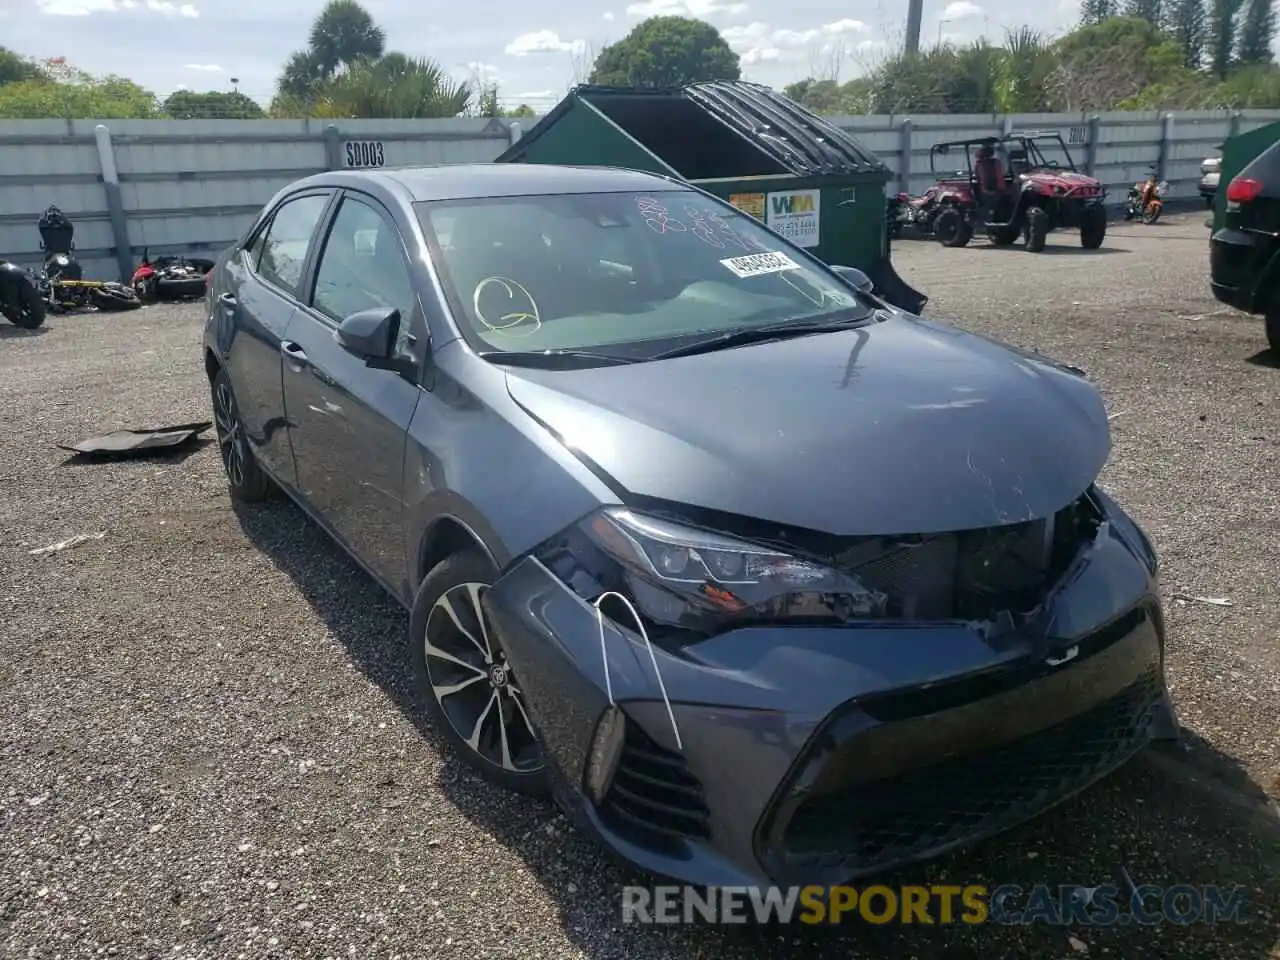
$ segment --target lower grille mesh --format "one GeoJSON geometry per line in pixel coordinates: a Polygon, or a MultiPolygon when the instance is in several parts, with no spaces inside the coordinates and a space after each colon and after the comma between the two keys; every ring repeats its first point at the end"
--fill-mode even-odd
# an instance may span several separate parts
{"type": "Polygon", "coordinates": [[[1045,809],[1120,764],[1144,745],[1162,685],[1154,672],[1085,714],[985,753],[953,759],[888,780],[855,784],[841,791],[807,799],[798,806],[782,833],[780,860],[785,868],[829,868],[856,873],[920,856],[966,838],[993,832],[1045,809]]]}

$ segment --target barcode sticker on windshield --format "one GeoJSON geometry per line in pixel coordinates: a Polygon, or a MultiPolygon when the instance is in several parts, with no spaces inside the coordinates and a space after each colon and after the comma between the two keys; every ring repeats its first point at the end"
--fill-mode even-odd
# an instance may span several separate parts
{"type": "Polygon", "coordinates": [[[749,278],[754,276],[778,273],[785,271],[799,269],[800,265],[781,252],[763,252],[743,256],[720,260],[721,264],[740,278],[749,278]]]}

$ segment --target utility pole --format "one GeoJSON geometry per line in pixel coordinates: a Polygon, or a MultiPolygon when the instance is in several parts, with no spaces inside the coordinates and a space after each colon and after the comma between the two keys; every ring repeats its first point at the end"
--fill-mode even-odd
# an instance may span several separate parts
{"type": "Polygon", "coordinates": [[[908,0],[908,12],[904,53],[909,56],[917,54],[919,50],[920,35],[922,22],[923,0],[908,0]]]}

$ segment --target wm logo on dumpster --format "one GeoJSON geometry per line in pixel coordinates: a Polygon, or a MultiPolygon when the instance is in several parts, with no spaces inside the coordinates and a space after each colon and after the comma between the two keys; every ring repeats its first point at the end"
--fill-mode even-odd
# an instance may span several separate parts
{"type": "Polygon", "coordinates": [[[810,195],[784,195],[771,195],[772,212],[776,215],[783,215],[814,212],[815,208],[814,198],[810,195]]]}

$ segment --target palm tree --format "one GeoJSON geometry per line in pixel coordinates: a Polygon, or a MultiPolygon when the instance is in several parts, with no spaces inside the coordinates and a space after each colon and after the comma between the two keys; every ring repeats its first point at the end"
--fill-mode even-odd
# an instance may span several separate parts
{"type": "Polygon", "coordinates": [[[323,77],[332,77],[341,68],[348,67],[360,60],[376,60],[384,53],[386,38],[385,31],[375,23],[371,15],[355,0],[330,0],[312,25],[309,37],[309,51],[323,77]]]}
{"type": "Polygon", "coordinates": [[[394,51],[379,60],[360,60],[318,90],[313,115],[333,117],[388,118],[430,118],[455,117],[465,112],[472,98],[472,91],[468,84],[454,80],[434,62],[424,58],[411,58],[394,51]]]}

